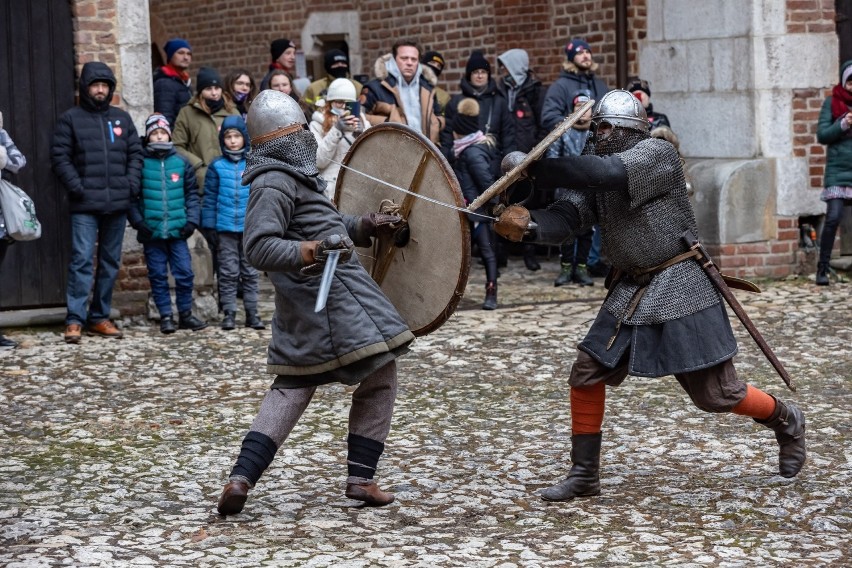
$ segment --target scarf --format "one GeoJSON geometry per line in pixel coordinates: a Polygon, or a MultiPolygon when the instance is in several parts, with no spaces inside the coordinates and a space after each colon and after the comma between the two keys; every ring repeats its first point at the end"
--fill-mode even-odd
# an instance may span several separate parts
{"type": "Polygon", "coordinates": [[[170,64],[168,64],[162,67],[163,73],[171,77],[179,78],[184,84],[189,85],[190,83],[190,79],[189,74],[185,71],[181,71],[174,67],[170,64]]]}
{"type": "Polygon", "coordinates": [[[454,140],[453,145],[453,153],[456,158],[466,149],[471,146],[484,140],[486,136],[482,131],[477,131],[458,139],[454,140]]]}
{"type": "Polygon", "coordinates": [[[850,107],[852,107],[852,93],[846,90],[842,84],[836,84],[832,91],[832,100],[831,105],[832,119],[836,120],[840,118],[850,111],[850,107]]]}

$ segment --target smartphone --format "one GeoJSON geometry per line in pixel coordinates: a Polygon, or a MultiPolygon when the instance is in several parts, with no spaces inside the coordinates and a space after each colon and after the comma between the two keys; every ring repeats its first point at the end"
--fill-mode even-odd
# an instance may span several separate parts
{"type": "Polygon", "coordinates": [[[348,111],[348,114],[360,118],[360,112],[361,114],[360,106],[360,102],[356,101],[351,102],[346,102],[344,106],[345,110],[348,111]]]}

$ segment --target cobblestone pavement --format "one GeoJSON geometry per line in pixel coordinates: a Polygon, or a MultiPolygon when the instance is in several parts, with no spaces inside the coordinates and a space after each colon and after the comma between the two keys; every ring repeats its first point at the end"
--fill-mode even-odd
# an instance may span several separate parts
{"type": "MultiPolygon", "coordinates": [[[[564,503],[545,503],[536,492],[566,475],[569,465],[569,412],[566,380],[576,347],[604,296],[600,279],[593,288],[551,286],[559,265],[549,260],[540,272],[530,273],[514,258],[500,282],[500,310],[480,311],[484,288],[481,268],[474,265],[467,294],[453,319],[433,334],[418,340],[412,353],[400,361],[401,384],[393,428],[378,472],[381,485],[397,493],[397,502],[383,509],[360,508],[343,496],[348,390],[340,385],[322,388],[248,501],[244,514],[221,519],[215,512],[216,499],[271,377],[263,373],[269,331],[210,329],[164,336],[146,321],[124,321],[126,337],[120,341],[86,337],[79,346],[64,345],[58,328],[11,331],[21,348],[0,353],[0,566],[530,566],[852,566],[852,451],[850,447],[852,347],[848,282],[820,289],[807,279],[768,284],[762,295],[739,295],[799,385],[799,393],[789,393],[739,325],[735,326],[741,345],[737,368],[751,382],[804,407],[808,422],[809,461],[797,479],[777,477],[777,447],[771,432],[740,416],[705,414],[692,407],[673,379],[631,379],[609,392],[604,430],[601,496],[564,503]]],[[[273,307],[267,296],[260,312],[268,317],[273,307]]]]}

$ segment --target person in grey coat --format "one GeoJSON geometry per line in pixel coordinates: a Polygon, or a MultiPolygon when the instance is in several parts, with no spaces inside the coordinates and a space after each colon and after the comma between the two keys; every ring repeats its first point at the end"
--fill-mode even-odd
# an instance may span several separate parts
{"type": "Polygon", "coordinates": [[[216,507],[221,515],[237,514],[243,509],[249,489],[254,486],[304,411],[319,385],[335,382],[359,386],[353,391],[349,422],[346,496],[373,506],[387,505],[394,500],[393,494],[382,491],[373,479],[390,427],[397,386],[396,358],[406,352],[414,336],[402,318],[353,253],[355,244],[368,247],[377,231],[403,229],[400,216],[371,213],[361,217],[342,215],[324,195],[324,183],[316,167],[317,143],[299,106],[290,96],[274,90],[261,91],[248,112],[247,125],[252,147],[242,181],[251,186],[243,233],[246,256],[256,268],[267,272],[275,288],[276,305],[268,354],[268,371],[277,376],[243,442],[240,453],[216,507]],[[314,308],[325,263],[333,250],[340,254],[325,308],[316,313],[314,308]]]}

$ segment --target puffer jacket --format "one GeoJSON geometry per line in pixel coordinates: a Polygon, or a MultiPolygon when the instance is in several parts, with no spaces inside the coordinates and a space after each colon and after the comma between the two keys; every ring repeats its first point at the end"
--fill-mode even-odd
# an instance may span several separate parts
{"type": "Polygon", "coordinates": [[[142,162],[142,146],[130,114],[109,104],[115,89],[116,79],[106,63],[90,62],[84,65],[81,73],[79,91],[80,106],[69,109],[57,121],[51,149],[52,168],[69,194],[71,213],[107,214],[127,211],[139,191],[142,162]],[[96,81],[106,82],[110,87],[105,103],[98,103],[88,95],[89,86],[96,81]]]}
{"type": "Polygon", "coordinates": [[[348,366],[368,358],[405,347],[414,337],[397,311],[361,264],[356,253],[336,266],[325,310],[314,312],[321,277],[300,274],[303,263],[300,250],[302,241],[321,240],[331,235],[348,233],[359,246],[369,246],[369,239],[359,242],[355,229],[358,217],[341,215],[316,185],[316,179],[290,174],[282,168],[271,165],[258,168],[244,177],[251,185],[243,243],[247,258],[255,268],[267,272],[275,288],[276,308],[268,352],[268,371],[273,374],[310,376],[348,366]]]}
{"type": "Polygon", "coordinates": [[[594,73],[598,66],[595,62],[592,67],[591,71],[587,73],[580,73],[578,68],[571,62],[565,62],[558,78],[547,90],[542,111],[541,123],[545,130],[549,132],[571,112],[575,95],[582,91],[586,91],[593,100],[598,101],[609,90],[604,81],[596,77],[594,73]]]}
{"type": "MultiPolygon", "coordinates": [[[[541,125],[541,119],[546,89],[539,80],[530,74],[515,95],[514,106],[508,109],[514,125],[515,143],[514,151],[528,152],[544,138],[548,133],[541,125]]],[[[497,93],[508,102],[509,98],[508,88],[502,80],[497,82],[497,93]]]]}
{"type": "Polygon", "coordinates": [[[157,69],[153,76],[154,110],[164,115],[172,128],[174,128],[178,112],[192,99],[191,80],[184,81],[172,68],[164,66],[157,69]]]}
{"type": "Polygon", "coordinates": [[[187,158],[195,169],[199,190],[203,193],[206,170],[213,160],[222,154],[219,141],[219,131],[226,116],[239,115],[239,111],[234,108],[230,111],[223,107],[212,115],[207,113],[201,106],[197,96],[179,111],[173,133],[173,141],[179,152],[187,158]]]}
{"type": "Polygon", "coordinates": [[[153,232],[152,239],[172,239],[181,238],[181,231],[188,222],[198,227],[200,215],[197,184],[193,168],[186,159],[181,156],[173,149],[161,155],[155,154],[146,147],[142,173],[142,191],[136,203],[128,212],[128,218],[132,226],[137,229],[143,224],[153,232]]]}
{"type": "MultiPolygon", "coordinates": [[[[482,141],[467,148],[456,158],[453,167],[466,203],[470,204],[495,182],[499,176],[498,172],[499,166],[499,153],[495,146],[487,141],[482,141]]],[[[470,216],[470,220],[477,222],[483,220],[480,216],[470,216]]],[[[487,214],[485,205],[476,212],[487,214]]],[[[496,202],[496,198],[492,201],[496,202]]]]}
{"type": "Polygon", "coordinates": [[[453,145],[452,125],[453,119],[457,113],[458,104],[465,98],[473,98],[477,100],[480,106],[479,119],[479,129],[485,134],[495,136],[497,144],[497,148],[501,156],[515,150],[516,146],[514,121],[508,110],[507,100],[498,94],[495,81],[490,78],[488,84],[482,92],[477,92],[467,79],[463,77],[460,81],[461,94],[453,95],[445,110],[446,125],[441,134],[441,149],[446,158],[452,163],[455,158],[452,151],[453,145]]]}
{"type": "MultiPolygon", "coordinates": [[[[208,169],[205,184],[201,219],[202,227],[220,232],[242,233],[244,229],[245,213],[249,195],[249,186],[242,183],[242,176],[246,166],[245,155],[248,149],[247,145],[243,147],[242,158],[236,161],[225,155],[215,159],[208,169]]],[[[236,129],[241,132],[245,142],[249,140],[245,124],[240,116],[228,116],[224,121],[219,134],[220,143],[223,153],[225,152],[224,135],[228,129],[236,129]]]]}

